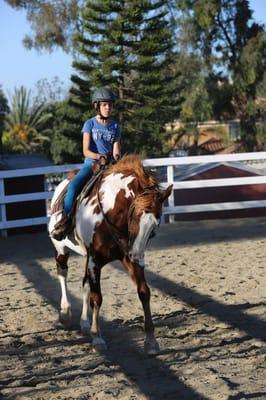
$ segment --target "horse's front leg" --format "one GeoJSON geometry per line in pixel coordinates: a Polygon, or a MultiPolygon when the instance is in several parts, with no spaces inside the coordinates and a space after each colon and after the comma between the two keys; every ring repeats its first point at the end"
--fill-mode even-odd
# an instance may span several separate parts
{"type": "Polygon", "coordinates": [[[106,349],[106,344],[104,340],[101,336],[100,328],[99,319],[100,308],[102,303],[102,297],[100,284],[101,268],[95,265],[91,258],[88,257],[86,265],[85,274],[83,281],[83,306],[81,318],[81,324],[82,330],[87,329],[90,327],[88,316],[88,303],[89,301],[92,312],[92,321],[90,329],[90,333],[92,337],[92,342],[93,346],[97,351],[101,351],[106,349]]]}
{"type": "Polygon", "coordinates": [[[144,344],[144,349],[146,353],[150,355],[154,355],[158,354],[160,350],[159,345],[154,335],[154,327],[151,314],[150,305],[150,290],[146,282],[144,271],[144,267],[130,261],[128,257],[124,257],[122,262],[124,266],[133,280],[137,287],[137,290],[140,301],[141,301],[144,312],[144,328],[146,336],[144,344]]]}
{"type": "Polygon", "coordinates": [[[61,288],[61,300],[60,307],[59,320],[63,325],[65,328],[69,328],[69,327],[71,323],[71,306],[67,291],[67,281],[68,267],[67,263],[69,255],[70,254],[57,254],[56,257],[57,273],[61,288]]]}

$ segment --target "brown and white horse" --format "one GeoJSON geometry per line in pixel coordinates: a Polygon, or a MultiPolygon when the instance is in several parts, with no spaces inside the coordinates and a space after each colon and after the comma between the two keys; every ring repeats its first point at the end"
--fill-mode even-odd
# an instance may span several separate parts
{"type": "MultiPolygon", "coordinates": [[[[99,322],[99,313],[102,302],[100,283],[101,270],[104,265],[114,260],[120,260],[137,286],[138,295],[144,309],[144,325],[146,336],[144,348],[148,354],[156,354],[159,350],[159,346],[155,338],[150,308],[150,291],[145,279],[144,270],[144,252],[149,239],[154,234],[158,227],[163,203],[171,193],[172,185],[163,191],[159,187],[157,179],[144,168],[139,157],[132,155],[123,157],[118,163],[105,170],[101,179],[97,182],[88,197],[83,198],[76,209],[75,228],[72,234],[61,241],[52,239],[56,252],[57,272],[61,287],[61,301],[60,320],[64,325],[69,325],[71,317],[71,307],[67,290],[68,255],[70,249],[86,257],[85,275],[83,281],[83,305],[80,323],[82,332],[91,334],[94,347],[99,350],[106,348],[106,344],[100,333],[99,322]],[[88,314],[89,302],[92,310],[92,324],[90,325],[88,314]]],[[[52,203],[52,207],[68,183],[67,178],[56,188],[52,203]]],[[[49,227],[51,233],[58,218],[58,212],[51,216],[49,227]]]]}

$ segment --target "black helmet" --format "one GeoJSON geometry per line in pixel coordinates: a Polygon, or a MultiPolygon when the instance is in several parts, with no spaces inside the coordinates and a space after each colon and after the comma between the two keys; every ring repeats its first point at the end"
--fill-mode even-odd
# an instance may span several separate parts
{"type": "Polygon", "coordinates": [[[107,101],[114,102],[115,100],[115,96],[111,89],[104,87],[96,89],[92,96],[92,102],[93,104],[97,102],[103,101],[107,101]]]}

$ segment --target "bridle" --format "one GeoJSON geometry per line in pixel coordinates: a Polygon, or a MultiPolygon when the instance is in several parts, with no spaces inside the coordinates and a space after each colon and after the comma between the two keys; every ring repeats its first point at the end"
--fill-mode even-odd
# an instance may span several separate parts
{"type": "MultiPolygon", "coordinates": [[[[105,222],[113,239],[118,246],[124,256],[128,256],[129,245],[128,234],[119,229],[111,222],[109,218],[104,211],[100,199],[99,190],[103,175],[103,173],[97,183],[96,189],[98,205],[103,216],[105,222]]],[[[136,199],[142,196],[145,196],[150,194],[154,194],[155,192],[160,193],[159,189],[155,186],[151,186],[145,188],[142,192],[137,195],[130,205],[128,212],[128,220],[131,218],[135,208],[136,199]]],[[[148,209],[145,210],[148,211],[148,209]]]]}

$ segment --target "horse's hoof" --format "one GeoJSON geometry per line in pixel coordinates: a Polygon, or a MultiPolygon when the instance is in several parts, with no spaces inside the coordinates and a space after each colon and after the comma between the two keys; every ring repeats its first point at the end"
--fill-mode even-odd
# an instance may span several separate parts
{"type": "Polygon", "coordinates": [[[80,325],[81,331],[83,335],[88,335],[90,330],[90,322],[86,320],[80,320],[80,325]]]}
{"type": "Polygon", "coordinates": [[[99,337],[97,337],[93,339],[92,343],[94,351],[98,352],[102,352],[107,350],[107,346],[103,338],[99,337]]]}
{"type": "Polygon", "coordinates": [[[154,338],[150,339],[146,339],[144,343],[144,350],[146,354],[151,355],[156,355],[160,353],[160,348],[158,343],[156,339],[154,338]]]}
{"type": "Polygon", "coordinates": [[[69,310],[65,311],[67,312],[60,311],[59,316],[59,321],[63,326],[65,329],[69,329],[71,326],[71,311],[69,310]]]}

